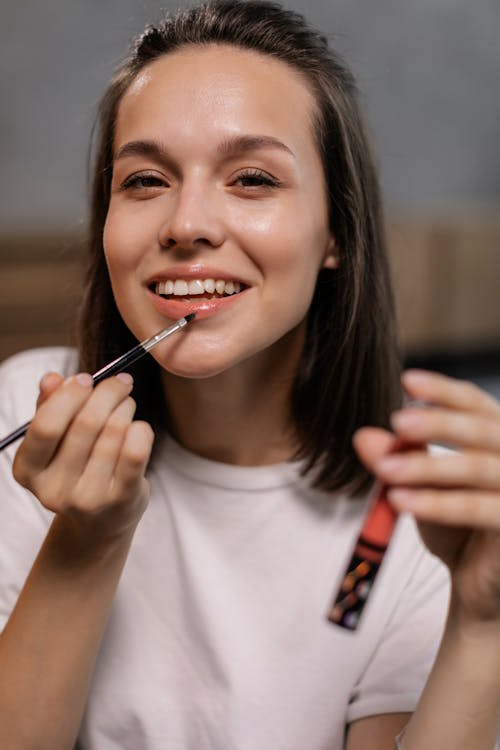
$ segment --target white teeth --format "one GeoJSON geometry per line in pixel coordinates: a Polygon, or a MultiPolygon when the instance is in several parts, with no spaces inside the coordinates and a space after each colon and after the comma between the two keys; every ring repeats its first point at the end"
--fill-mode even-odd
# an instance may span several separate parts
{"type": "Polygon", "coordinates": [[[225,290],[226,282],[222,280],[218,280],[216,281],[215,282],[215,289],[217,293],[222,295],[223,294],[225,290]]]}
{"type": "Polygon", "coordinates": [[[220,295],[231,295],[241,292],[241,283],[236,281],[225,281],[221,279],[216,280],[212,278],[207,279],[192,279],[188,281],[182,279],[170,280],[156,282],[155,287],[155,292],[160,295],[173,295],[185,298],[189,296],[201,295],[205,293],[212,294],[215,292],[220,295]]]}
{"type": "Polygon", "coordinates": [[[186,296],[188,293],[188,286],[187,282],[183,280],[177,279],[174,284],[173,293],[175,295],[182,296],[186,296]]]}
{"type": "Polygon", "coordinates": [[[188,291],[190,295],[204,294],[205,290],[203,281],[197,279],[189,281],[188,286],[188,291]]]}

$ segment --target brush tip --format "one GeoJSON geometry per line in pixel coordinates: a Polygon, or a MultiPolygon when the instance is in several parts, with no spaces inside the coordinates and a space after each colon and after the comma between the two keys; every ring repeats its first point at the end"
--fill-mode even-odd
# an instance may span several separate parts
{"type": "Polygon", "coordinates": [[[185,316],[186,323],[191,321],[196,317],[196,313],[191,313],[185,316]]]}

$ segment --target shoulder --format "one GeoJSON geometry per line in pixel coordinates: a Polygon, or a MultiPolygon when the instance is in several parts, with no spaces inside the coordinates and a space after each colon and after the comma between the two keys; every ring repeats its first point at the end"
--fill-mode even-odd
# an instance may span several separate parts
{"type": "Polygon", "coordinates": [[[45,372],[52,371],[68,376],[76,371],[78,358],[76,350],[68,347],[52,347],[27,350],[14,355],[3,361],[0,365],[0,400],[2,411],[20,419],[28,418],[32,415],[38,392],[38,383],[45,372]]]}
{"type": "Polygon", "coordinates": [[[22,379],[33,379],[49,370],[55,370],[66,376],[75,370],[77,362],[77,353],[75,349],[67,347],[44,347],[23,351],[13,355],[5,360],[0,365],[0,383],[2,387],[11,383],[15,383],[22,379]]]}

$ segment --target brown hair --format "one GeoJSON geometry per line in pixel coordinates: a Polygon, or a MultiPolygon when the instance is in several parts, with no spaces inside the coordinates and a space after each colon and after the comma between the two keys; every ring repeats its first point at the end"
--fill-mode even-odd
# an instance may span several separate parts
{"type": "MultiPolygon", "coordinates": [[[[115,118],[122,97],[140,70],[155,59],[185,45],[227,44],[252,50],[275,57],[301,73],[314,93],[318,109],[314,133],[325,172],[331,228],[341,255],[338,269],[320,271],[308,317],[306,343],[292,390],[292,410],[301,446],[297,456],[306,459],[306,472],[314,468],[314,485],[327,490],[342,489],[354,493],[365,487],[369,477],[356,457],[351,443],[353,432],[362,425],[388,426],[390,412],[401,402],[400,364],[377,171],[359,108],[355,80],[338,55],[328,48],[327,39],[310,27],[301,15],[283,8],[278,3],[255,0],[211,0],[204,4],[180,11],[147,28],[136,40],[100,103],[92,198],[88,272],[79,330],[81,366],[91,372],[136,343],[120,316],[113,297],[102,246],[102,236],[110,195],[115,118]]],[[[168,415],[161,385],[160,368],[152,358],[146,356],[134,369],[138,415],[156,426],[168,426],[168,415]]]]}

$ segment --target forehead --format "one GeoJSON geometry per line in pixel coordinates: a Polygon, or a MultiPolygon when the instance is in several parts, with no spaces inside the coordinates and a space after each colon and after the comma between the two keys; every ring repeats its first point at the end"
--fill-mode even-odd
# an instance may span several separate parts
{"type": "Polygon", "coordinates": [[[215,134],[229,135],[244,132],[255,132],[288,139],[301,148],[315,148],[313,141],[313,126],[316,104],[305,78],[301,73],[282,61],[252,50],[246,50],[228,45],[196,46],[192,45],[162,56],[145,67],[128,88],[119,106],[115,135],[115,146],[132,137],[155,135],[151,131],[158,127],[181,130],[185,139],[200,136],[200,127],[206,139],[215,134]]]}

